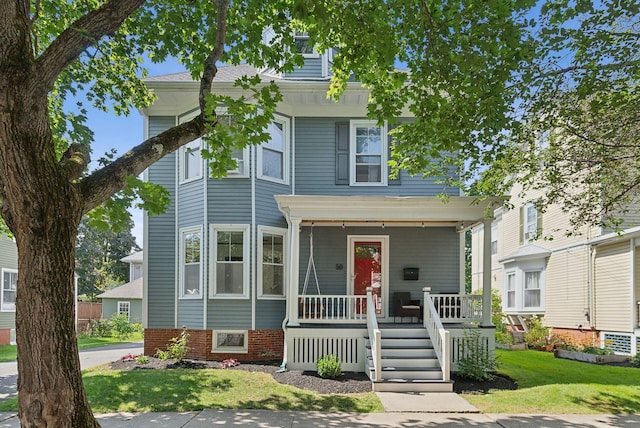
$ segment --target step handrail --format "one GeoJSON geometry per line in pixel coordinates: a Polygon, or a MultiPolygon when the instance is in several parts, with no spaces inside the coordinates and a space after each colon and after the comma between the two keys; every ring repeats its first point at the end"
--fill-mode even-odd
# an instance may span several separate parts
{"type": "Polygon", "coordinates": [[[424,308],[423,325],[427,330],[431,339],[436,355],[441,367],[443,376],[443,381],[450,381],[450,360],[451,362],[449,331],[445,330],[434,304],[430,296],[430,287],[423,288],[424,298],[424,308]]]}
{"type": "Polygon", "coordinates": [[[382,379],[381,374],[381,330],[379,329],[377,320],[375,306],[372,293],[372,287],[367,287],[366,291],[367,295],[367,326],[371,349],[372,360],[374,371],[374,381],[379,381],[382,379]]]}

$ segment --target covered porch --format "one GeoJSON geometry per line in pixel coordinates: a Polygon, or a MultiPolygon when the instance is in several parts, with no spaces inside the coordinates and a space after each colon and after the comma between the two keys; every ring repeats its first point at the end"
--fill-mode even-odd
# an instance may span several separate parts
{"type": "MultiPolygon", "coordinates": [[[[375,340],[381,326],[405,322],[427,330],[441,366],[443,379],[448,380],[451,364],[458,361],[450,351],[457,348],[457,340],[463,337],[464,328],[479,328],[493,347],[494,339],[491,318],[490,268],[485,268],[483,295],[466,295],[464,285],[464,231],[482,221],[486,230],[490,230],[492,207],[503,202],[498,197],[480,201],[472,197],[450,197],[447,201],[432,197],[336,196],[282,195],[275,198],[288,223],[289,264],[285,327],[285,359],[290,368],[315,369],[315,361],[325,353],[335,353],[341,358],[344,370],[353,371],[373,370],[373,377],[381,366],[374,353],[383,339],[375,340]],[[324,259],[329,254],[339,262],[334,264],[341,275],[330,271],[331,283],[323,290],[317,283],[313,247],[313,229],[318,236],[335,236],[331,254],[325,247],[324,259]],[[404,264],[404,259],[416,261],[428,256],[432,258],[415,281],[410,282],[413,268],[404,264]],[[410,295],[411,301],[404,305],[409,311],[399,313],[397,301],[401,293],[410,295]],[[445,275],[439,270],[446,260],[449,269],[445,275]],[[300,254],[305,251],[310,254],[309,263],[300,254]],[[317,286],[309,288],[310,273],[317,286]],[[309,246],[305,248],[307,235],[311,237],[309,246]],[[373,360],[373,368],[366,363],[373,360]],[[448,249],[440,251],[440,245],[448,249]]],[[[484,238],[485,265],[491,261],[491,235],[487,233],[484,238]]]]}

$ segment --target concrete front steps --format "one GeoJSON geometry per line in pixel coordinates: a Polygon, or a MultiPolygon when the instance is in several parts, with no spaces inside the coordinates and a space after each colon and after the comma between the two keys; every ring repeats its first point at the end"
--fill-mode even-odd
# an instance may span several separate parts
{"type": "Polygon", "coordinates": [[[380,392],[453,392],[453,381],[443,382],[443,374],[430,339],[426,329],[421,327],[407,327],[405,328],[381,328],[382,341],[381,345],[382,379],[375,380],[370,344],[368,339],[366,343],[367,363],[366,370],[373,383],[373,391],[380,392]]]}

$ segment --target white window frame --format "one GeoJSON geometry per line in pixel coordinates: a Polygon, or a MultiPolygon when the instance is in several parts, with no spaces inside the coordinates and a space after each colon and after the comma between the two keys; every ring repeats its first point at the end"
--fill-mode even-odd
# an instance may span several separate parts
{"type": "Polygon", "coordinates": [[[212,330],[212,353],[248,353],[248,330],[212,330]],[[220,346],[218,343],[218,334],[244,334],[244,342],[243,346],[220,346]]]}
{"type": "Polygon", "coordinates": [[[528,203],[524,205],[523,214],[522,224],[523,230],[523,243],[527,244],[534,241],[537,236],[538,232],[538,217],[540,214],[536,207],[533,203],[528,203]],[[536,217],[532,225],[529,221],[528,215],[531,208],[536,213],[536,217]]]}
{"type": "Polygon", "coordinates": [[[129,301],[118,301],[117,304],[117,311],[118,315],[123,313],[121,309],[121,307],[126,306],[127,310],[126,311],[127,319],[130,323],[131,317],[131,305],[129,301]]]}
{"type": "Polygon", "coordinates": [[[201,151],[203,147],[203,143],[201,137],[186,144],[180,148],[179,153],[179,164],[180,184],[189,183],[203,178],[203,161],[201,151]],[[186,156],[198,156],[200,168],[198,174],[191,177],[185,177],[186,171],[185,167],[186,161],[185,163],[186,156]],[[196,155],[194,149],[198,148],[197,149],[197,154],[196,155]]]}
{"type": "Polygon", "coordinates": [[[202,226],[196,226],[194,227],[189,227],[180,229],[179,234],[180,241],[179,248],[180,252],[179,257],[179,279],[178,283],[179,289],[179,299],[188,300],[202,299],[203,295],[203,265],[204,253],[203,230],[202,226]],[[195,233],[199,234],[200,238],[199,270],[199,282],[197,292],[191,293],[185,293],[184,290],[185,258],[185,252],[186,248],[185,243],[185,235],[194,234],[195,233]]]}
{"type": "Polygon", "coordinates": [[[368,120],[350,120],[350,133],[349,142],[350,146],[349,151],[349,174],[350,186],[388,186],[388,149],[387,126],[386,122],[381,128],[376,121],[368,120]],[[380,139],[381,137],[380,169],[381,181],[377,182],[356,182],[356,159],[357,155],[356,150],[357,145],[356,140],[357,128],[361,128],[363,127],[373,127],[380,128],[381,132],[380,139]]]}
{"type": "MultiPolygon", "coordinates": [[[[0,312],[16,312],[15,305],[15,301],[13,304],[13,308],[9,309],[5,309],[5,304],[4,300],[5,296],[5,286],[4,279],[5,273],[14,274],[16,275],[16,286],[17,284],[18,269],[3,268],[1,271],[2,277],[1,275],[0,282],[1,289],[0,294],[1,297],[0,302],[0,312]]],[[[17,286],[14,292],[18,293],[17,292],[17,286]]]]}
{"type": "Polygon", "coordinates": [[[209,298],[222,299],[249,299],[250,269],[250,225],[246,224],[210,224],[210,246],[209,275],[209,281],[210,285],[209,298]],[[216,270],[217,266],[217,232],[243,232],[243,292],[240,294],[218,293],[217,288],[216,270]]]}
{"type": "Polygon", "coordinates": [[[535,310],[542,308],[543,304],[543,269],[529,269],[523,270],[522,279],[522,309],[526,311],[535,310]],[[528,290],[537,290],[539,294],[539,298],[540,304],[537,306],[526,306],[526,295],[528,290]],[[528,273],[536,273],[537,271],[538,275],[538,288],[526,289],[526,279],[528,273]]]}
{"type": "Polygon", "coordinates": [[[258,226],[257,247],[258,251],[257,260],[258,260],[257,267],[258,298],[268,300],[282,300],[286,298],[286,293],[288,285],[287,270],[288,262],[287,233],[287,229],[265,226],[258,226]],[[272,235],[281,236],[283,241],[283,253],[282,257],[283,277],[283,287],[282,294],[278,295],[274,294],[265,294],[263,280],[264,253],[263,241],[264,235],[272,235]]]}
{"type": "MultiPolygon", "coordinates": [[[[244,167],[242,173],[238,168],[232,169],[228,169],[226,178],[245,178],[249,177],[250,164],[249,159],[249,148],[245,146],[242,150],[242,162],[244,167]]],[[[225,117],[230,117],[227,116],[228,110],[226,107],[216,109],[216,114],[218,117],[218,121],[225,117]]],[[[234,158],[237,162],[238,158],[234,158]]]]}
{"type": "MultiPolygon", "coordinates": [[[[294,38],[294,44],[298,39],[302,40],[306,39],[308,44],[310,39],[307,31],[300,31],[294,30],[293,36],[294,38]]],[[[303,53],[297,52],[305,58],[319,58],[320,54],[316,49],[315,44],[312,48],[312,53],[303,53]]]]}
{"type": "MultiPolygon", "coordinates": [[[[273,121],[282,125],[283,142],[282,155],[282,163],[283,161],[282,169],[283,175],[282,179],[275,177],[268,176],[263,174],[263,152],[265,143],[259,146],[257,152],[257,166],[258,178],[264,180],[287,185],[289,184],[289,162],[290,140],[290,120],[284,116],[275,115],[273,121]]],[[[276,151],[269,148],[265,149],[276,151]]]]}
{"type": "Polygon", "coordinates": [[[498,227],[497,223],[493,222],[491,226],[491,255],[496,255],[498,252],[498,227]]]}
{"type": "Polygon", "coordinates": [[[504,308],[512,310],[517,308],[517,301],[518,303],[517,296],[518,292],[517,291],[518,286],[517,285],[517,276],[515,271],[508,271],[505,276],[505,289],[504,308]],[[513,293],[513,306],[509,306],[509,293],[513,293]],[[512,284],[514,289],[509,289],[509,280],[511,277],[513,280],[512,284]]]}

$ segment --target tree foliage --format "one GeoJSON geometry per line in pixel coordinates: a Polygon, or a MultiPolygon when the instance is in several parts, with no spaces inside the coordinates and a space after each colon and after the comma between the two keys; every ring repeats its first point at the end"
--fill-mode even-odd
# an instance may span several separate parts
{"type": "Polygon", "coordinates": [[[96,295],[115,285],[122,284],[129,281],[129,264],[119,260],[135,251],[139,251],[135,238],[131,233],[133,222],[129,220],[128,227],[123,230],[119,231],[110,227],[104,228],[91,223],[88,217],[84,217],[79,226],[76,253],[76,273],[78,277],[78,294],[92,301],[95,300],[96,295]]]}
{"type": "Polygon", "coordinates": [[[637,1],[617,0],[562,0],[542,2],[539,14],[527,24],[535,54],[529,67],[523,69],[515,76],[514,85],[522,87],[517,113],[519,126],[512,129],[512,145],[508,156],[494,165],[492,171],[486,175],[485,189],[492,193],[499,184],[507,189],[516,181],[522,186],[523,194],[533,191],[541,195],[537,202],[542,209],[551,204],[560,204],[565,212],[570,212],[573,228],[568,233],[576,232],[584,225],[597,225],[616,228],[630,225],[623,222],[624,215],[638,211],[640,176],[640,87],[640,5],[637,1]]]}

